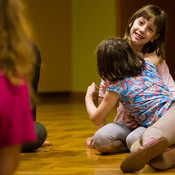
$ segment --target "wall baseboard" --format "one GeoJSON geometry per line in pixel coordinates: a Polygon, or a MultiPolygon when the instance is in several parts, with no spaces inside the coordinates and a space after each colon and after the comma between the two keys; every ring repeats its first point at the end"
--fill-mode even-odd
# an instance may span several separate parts
{"type": "Polygon", "coordinates": [[[87,93],[77,92],[49,92],[45,93],[39,93],[38,95],[38,99],[39,103],[62,103],[75,102],[79,102],[84,103],[85,95],[87,93]]]}

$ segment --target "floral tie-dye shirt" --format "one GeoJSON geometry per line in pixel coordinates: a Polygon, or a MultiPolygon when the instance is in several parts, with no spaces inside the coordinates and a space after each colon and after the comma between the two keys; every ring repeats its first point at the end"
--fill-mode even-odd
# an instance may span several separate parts
{"type": "Polygon", "coordinates": [[[148,127],[152,125],[154,123],[161,117],[162,117],[167,110],[170,105],[175,98],[171,93],[166,85],[163,84],[162,80],[157,71],[157,69],[155,65],[148,61],[145,61],[146,67],[145,65],[145,70],[142,71],[142,74],[136,77],[125,78],[125,79],[110,83],[109,88],[106,89],[109,91],[113,91],[117,92],[120,96],[120,101],[132,116],[134,116],[137,122],[143,126],[148,127]]]}

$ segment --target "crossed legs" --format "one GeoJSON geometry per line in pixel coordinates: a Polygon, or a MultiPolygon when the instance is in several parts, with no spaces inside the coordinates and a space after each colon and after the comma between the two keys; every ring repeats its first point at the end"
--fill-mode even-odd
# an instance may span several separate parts
{"type": "Polygon", "coordinates": [[[121,122],[122,123],[111,123],[106,125],[97,131],[94,136],[94,140],[95,146],[98,151],[102,153],[118,153],[125,152],[129,151],[126,145],[126,138],[131,131],[130,129],[126,127],[126,125],[121,122]]]}

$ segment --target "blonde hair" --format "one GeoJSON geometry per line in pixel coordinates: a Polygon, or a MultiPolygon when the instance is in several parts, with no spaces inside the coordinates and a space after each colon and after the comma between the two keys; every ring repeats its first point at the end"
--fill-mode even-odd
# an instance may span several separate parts
{"type": "Polygon", "coordinates": [[[31,34],[28,25],[24,16],[23,7],[23,3],[19,0],[0,0],[0,68],[3,72],[3,73],[14,85],[18,85],[20,84],[23,77],[28,81],[28,84],[31,89],[31,83],[33,76],[33,69],[35,62],[35,57],[31,43],[31,42],[27,39],[31,37],[31,34]]]}

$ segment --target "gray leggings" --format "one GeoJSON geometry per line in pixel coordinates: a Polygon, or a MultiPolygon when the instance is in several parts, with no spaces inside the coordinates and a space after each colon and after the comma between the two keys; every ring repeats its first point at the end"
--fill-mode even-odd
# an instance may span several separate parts
{"type": "Polygon", "coordinates": [[[37,138],[38,139],[34,142],[30,142],[22,144],[22,152],[32,152],[41,146],[44,142],[47,136],[47,131],[45,127],[40,123],[36,122],[34,123],[35,127],[35,130],[37,138]]]}
{"type": "Polygon", "coordinates": [[[121,122],[117,122],[119,123],[111,123],[106,125],[97,131],[94,136],[94,142],[96,146],[97,150],[99,148],[104,148],[110,146],[115,142],[113,141],[119,140],[123,142],[123,144],[128,146],[128,148],[140,137],[145,130],[147,128],[141,127],[139,127],[133,131],[133,130],[127,127],[125,123],[121,122]]]}
{"type": "Polygon", "coordinates": [[[125,124],[121,122],[117,123],[111,123],[106,125],[97,131],[94,136],[94,141],[97,148],[104,148],[110,146],[115,142],[113,141],[119,140],[121,141],[128,146],[129,150],[130,149],[132,144],[142,136],[143,143],[144,142],[151,138],[157,138],[164,137],[168,139],[169,145],[175,144],[175,131],[174,127],[175,123],[175,102],[172,102],[172,103],[167,111],[158,121],[148,128],[146,129],[147,128],[141,126],[134,130],[133,131],[129,128],[125,124]]]}

